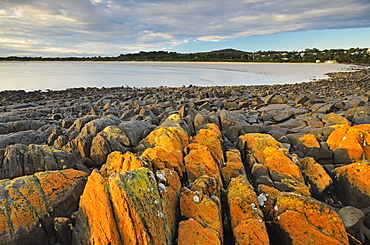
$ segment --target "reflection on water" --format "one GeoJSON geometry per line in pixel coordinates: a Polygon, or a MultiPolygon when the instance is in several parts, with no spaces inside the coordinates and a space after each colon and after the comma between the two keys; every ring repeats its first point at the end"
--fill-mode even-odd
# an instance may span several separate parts
{"type": "Polygon", "coordinates": [[[324,74],[330,71],[338,71],[343,68],[343,65],[332,66],[325,67],[307,66],[307,64],[295,64],[294,67],[288,64],[214,63],[164,63],[142,62],[143,63],[106,62],[0,62],[0,90],[15,90],[19,89],[30,90],[63,89],[75,87],[118,87],[122,86],[139,87],[170,86],[170,87],[195,85],[200,86],[213,86],[217,85],[221,86],[236,85],[255,85],[279,83],[293,83],[297,82],[308,81],[312,78],[323,78],[324,74]]]}

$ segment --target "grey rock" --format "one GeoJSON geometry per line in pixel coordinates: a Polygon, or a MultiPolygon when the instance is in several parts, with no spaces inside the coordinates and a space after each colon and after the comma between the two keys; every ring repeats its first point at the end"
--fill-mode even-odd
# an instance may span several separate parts
{"type": "Polygon", "coordinates": [[[370,122],[370,107],[358,107],[355,114],[354,115],[352,120],[354,124],[369,124],[370,122]]]}
{"type": "Polygon", "coordinates": [[[342,219],[347,232],[354,236],[358,233],[365,220],[365,215],[361,210],[351,206],[348,206],[341,208],[338,213],[341,218],[342,219]]]}
{"type": "Polygon", "coordinates": [[[4,156],[4,160],[0,167],[0,178],[5,179],[11,178],[10,179],[26,175],[30,175],[38,172],[52,170],[60,170],[68,168],[74,168],[77,162],[73,155],[68,152],[50,146],[44,145],[39,145],[31,144],[28,146],[21,144],[16,144],[7,147],[4,156]]]}

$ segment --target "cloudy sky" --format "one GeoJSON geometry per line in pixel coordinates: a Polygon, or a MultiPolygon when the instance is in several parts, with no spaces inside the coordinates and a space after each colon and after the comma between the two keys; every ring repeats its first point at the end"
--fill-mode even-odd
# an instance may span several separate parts
{"type": "Polygon", "coordinates": [[[360,47],[370,47],[370,0],[364,0],[207,0],[65,0],[61,1],[51,0],[0,0],[0,56],[18,55],[23,56],[75,56],[116,55],[141,51],[164,50],[186,53],[231,48],[247,51],[268,50],[302,50],[315,47],[320,49],[360,47]]]}

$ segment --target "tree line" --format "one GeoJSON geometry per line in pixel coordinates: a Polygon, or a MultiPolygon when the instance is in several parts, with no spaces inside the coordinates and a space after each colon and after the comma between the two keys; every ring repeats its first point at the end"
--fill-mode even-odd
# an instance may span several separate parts
{"type": "Polygon", "coordinates": [[[121,55],[111,57],[107,56],[77,57],[20,57],[16,56],[0,57],[0,61],[193,61],[226,62],[295,62],[320,63],[324,62],[331,63],[362,64],[370,64],[370,49],[366,48],[334,49],[319,50],[314,48],[312,49],[306,49],[303,51],[266,51],[248,52],[232,49],[226,49],[208,52],[188,53],[182,53],[163,51],[141,51],[137,53],[119,54],[121,55]]]}

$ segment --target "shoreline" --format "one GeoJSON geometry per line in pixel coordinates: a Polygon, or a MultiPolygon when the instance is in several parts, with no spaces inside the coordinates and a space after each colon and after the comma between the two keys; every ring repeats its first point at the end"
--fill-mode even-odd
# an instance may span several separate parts
{"type": "MultiPolygon", "coordinates": [[[[201,87],[197,86],[138,88],[123,87],[105,88],[76,88],[59,91],[0,91],[0,195],[5,197],[3,204],[9,210],[21,210],[34,219],[19,219],[11,212],[0,212],[0,220],[4,220],[4,244],[23,244],[38,240],[45,244],[74,244],[72,240],[84,244],[107,235],[97,228],[91,234],[88,229],[98,223],[104,231],[109,230],[112,223],[119,231],[115,217],[128,217],[138,211],[146,224],[171,224],[174,240],[187,239],[204,227],[192,225],[198,217],[212,217],[217,213],[218,226],[231,232],[215,232],[220,243],[231,244],[239,238],[231,220],[247,217],[252,227],[243,228],[246,232],[254,231],[257,223],[262,228],[255,240],[260,241],[261,234],[275,243],[284,245],[292,243],[269,225],[279,226],[285,233],[292,232],[292,237],[306,236],[307,232],[324,237],[341,227],[334,242],[343,245],[366,236],[360,232],[370,228],[364,217],[359,217],[353,230],[347,232],[343,223],[354,215],[339,212],[343,208],[351,208],[369,218],[370,199],[369,192],[370,156],[369,152],[370,132],[370,70],[331,73],[331,79],[295,84],[248,86],[219,86],[201,87]],[[299,215],[282,215],[293,202],[301,208],[294,211],[299,215]],[[118,211],[114,208],[124,202],[127,208],[118,211]],[[103,222],[109,212],[111,222],[103,222]],[[124,196],[131,199],[125,202],[118,198],[124,196]],[[41,205],[50,208],[46,211],[39,209],[41,205]],[[173,217],[170,223],[163,217],[173,217]],[[309,222],[312,217],[316,218],[314,224],[309,222]],[[190,223],[184,231],[184,222],[190,223]],[[112,190],[113,184],[121,187],[112,190]],[[288,229],[293,222],[294,230],[288,229]],[[14,223],[20,228],[12,229],[14,223]],[[240,205],[241,196],[244,204],[240,205]]],[[[143,226],[126,219],[137,234],[149,233],[153,239],[163,239],[159,244],[165,244],[165,226],[155,226],[157,230],[148,230],[143,226]]],[[[369,244],[364,239],[353,244],[369,244]]],[[[105,243],[113,242],[109,237],[105,243]]],[[[313,244],[321,243],[312,239],[313,244]]]]}

